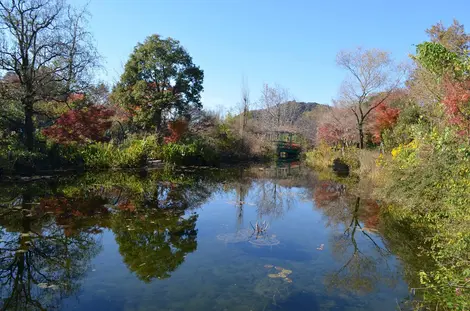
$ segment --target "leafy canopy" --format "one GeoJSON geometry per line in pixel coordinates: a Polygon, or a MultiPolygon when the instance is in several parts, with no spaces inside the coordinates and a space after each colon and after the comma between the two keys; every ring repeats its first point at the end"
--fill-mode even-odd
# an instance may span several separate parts
{"type": "Polygon", "coordinates": [[[140,129],[147,130],[155,129],[159,132],[164,116],[187,115],[192,108],[201,109],[201,93],[203,89],[203,71],[192,62],[192,58],[177,40],[170,38],[164,39],[158,35],[151,35],[144,42],[137,45],[132,53],[119,82],[113,91],[113,99],[132,113],[134,122],[140,129]]]}

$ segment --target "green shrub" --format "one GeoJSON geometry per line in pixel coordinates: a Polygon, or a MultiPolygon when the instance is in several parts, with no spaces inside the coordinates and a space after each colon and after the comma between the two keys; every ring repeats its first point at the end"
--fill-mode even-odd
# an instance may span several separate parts
{"type": "Polygon", "coordinates": [[[108,143],[94,143],[87,146],[80,150],[80,153],[83,159],[84,165],[87,168],[100,169],[109,168],[113,166],[113,157],[116,156],[117,150],[112,144],[108,143]]]}
{"type": "Polygon", "coordinates": [[[117,146],[112,143],[96,143],[85,146],[80,151],[84,164],[86,168],[102,169],[109,168],[134,168],[144,166],[148,158],[152,158],[159,153],[159,149],[161,149],[157,144],[154,136],[149,136],[149,137],[138,139],[132,137],[124,141],[122,145],[117,146]]]}
{"type": "Polygon", "coordinates": [[[316,168],[322,169],[327,168],[333,165],[334,159],[341,157],[341,152],[332,148],[328,145],[324,143],[320,143],[316,148],[306,153],[306,163],[310,166],[316,168]]]}
{"type": "Polygon", "coordinates": [[[208,165],[217,163],[217,157],[215,152],[211,149],[209,145],[205,143],[201,140],[196,140],[191,142],[185,143],[169,143],[163,146],[163,159],[165,162],[177,164],[203,164],[208,165]]]}
{"type": "Polygon", "coordinates": [[[415,250],[419,256],[426,256],[432,259],[433,264],[420,269],[419,276],[426,302],[441,306],[443,310],[464,310],[470,306],[470,291],[466,285],[470,280],[470,270],[468,266],[470,250],[470,147],[458,135],[448,128],[441,132],[436,129],[427,132],[415,129],[410,143],[400,145],[392,150],[392,160],[385,163],[385,183],[379,193],[383,198],[396,204],[389,212],[392,217],[412,224],[416,236],[426,236],[424,241],[431,246],[415,250]],[[422,235],[421,230],[427,233],[422,235]]]}

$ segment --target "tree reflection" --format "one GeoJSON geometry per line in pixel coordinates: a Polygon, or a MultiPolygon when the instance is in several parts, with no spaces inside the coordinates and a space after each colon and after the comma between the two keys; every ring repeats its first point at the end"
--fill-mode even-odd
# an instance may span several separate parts
{"type": "MultiPolygon", "coordinates": [[[[0,245],[0,252],[1,310],[41,310],[56,309],[61,299],[78,291],[80,281],[88,267],[91,258],[99,252],[101,246],[95,235],[84,228],[77,228],[67,233],[65,229],[57,223],[52,212],[47,212],[35,203],[39,199],[31,194],[31,189],[26,188],[21,198],[21,205],[3,214],[0,219],[2,238],[0,245]]],[[[60,204],[55,207],[60,209],[60,204]]]]}
{"type": "Polygon", "coordinates": [[[308,169],[302,170],[300,165],[296,161],[291,163],[280,163],[275,167],[263,171],[257,176],[256,187],[256,192],[258,213],[260,217],[267,216],[278,218],[298,204],[299,199],[304,200],[310,194],[303,191],[316,183],[316,179],[312,172],[308,169]],[[305,189],[300,191],[299,187],[305,189]]]}
{"type": "MultiPolygon", "coordinates": [[[[182,172],[175,174],[165,171],[154,171],[144,177],[130,174],[87,174],[75,180],[70,179],[63,183],[53,181],[12,186],[0,192],[0,310],[47,310],[59,308],[62,299],[78,292],[91,260],[102,248],[100,238],[104,229],[113,230],[124,264],[142,280],[148,282],[156,278],[167,278],[184,262],[186,255],[197,250],[197,215],[193,212],[219,188],[221,180],[235,181],[237,175],[229,176],[210,171],[208,176],[201,174],[193,175],[182,172]]],[[[245,197],[251,184],[251,178],[247,184],[241,183],[238,191],[240,202],[245,197]]]]}
{"type": "Polygon", "coordinates": [[[144,281],[148,282],[155,278],[161,279],[170,277],[171,273],[177,269],[184,261],[187,254],[194,252],[197,248],[196,214],[188,214],[188,212],[198,207],[209,198],[213,191],[212,187],[207,184],[198,182],[190,183],[176,183],[156,181],[143,195],[144,199],[135,201],[125,201],[125,204],[118,205],[120,210],[113,217],[111,228],[116,236],[116,241],[119,245],[119,250],[128,268],[144,281]]]}
{"type": "Polygon", "coordinates": [[[326,276],[326,282],[331,289],[339,289],[363,293],[372,292],[377,284],[388,281],[390,286],[394,286],[398,280],[398,276],[388,264],[388,260],[391,255],[390,251],[383,244],[379,237],[373,233],[378,225],[378,208],[375,202],[348,195],[342,185],[332,182],[322,182],[315,191],[315,197],[316,207],[321,208],[328,217],[328,224],[345,228],[343,234],[333,235],[332,240],[333,255],[342,263],[337,271],[326,276]]]}
{"type": "Polygon", "coordinates": [[[197,215],[192,215],[184,218],[184,212],[157,210],[141,213],[140,212],[134,213],[124,212],[116,214],[113,218],[113,223],[112,228],[115,235],[116,241],[119,245],[119,251],[123,257],[124,261],[130,270],[136,273],[139,278],[147,282],[155,278],[161,279],[170,277],[171,273],[184,262],[186,255],[196,250],[197,246],[197,234],[196,225],[197,215]]]}
{"type": "Polygon", "coordinates": [[[270,216],[274,218],[277,218],[283,215],[285,211],[290,210],[295,202],[295,197],[293,193],[290,188],[280,186],[276,181],[266,180],[261,180],[256,184],[257,194],[257,204],[258,214],[261,219],[264,216],[270,216]]]}

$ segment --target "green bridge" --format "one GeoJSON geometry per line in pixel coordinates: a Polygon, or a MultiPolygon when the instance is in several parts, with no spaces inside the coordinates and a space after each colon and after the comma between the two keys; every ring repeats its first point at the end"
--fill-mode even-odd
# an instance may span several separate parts
{"type": "Polygon", "coordinates": [[[299,136],[294,133],[290,132],[280,131],[270,133],[272,138],[271,140],[276,146],[276,150],[277,156],[281,159],[297,159],[300,155],[302,149],[299,136]]]}

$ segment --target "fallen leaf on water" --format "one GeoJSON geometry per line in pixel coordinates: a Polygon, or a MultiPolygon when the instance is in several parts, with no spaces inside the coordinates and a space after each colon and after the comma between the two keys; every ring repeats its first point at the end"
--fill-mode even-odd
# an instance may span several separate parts
{"type": "Polygon", "coordinates": [[[263,268],[273,268],[273,265],[267,264],[263,266],[265,267],[263,268]]]}
{"type": "Polygon", "coordinates": [[[282,278],[282,276],[278,274],[268,274],[268,277],[271,278],[282,278]]]}

